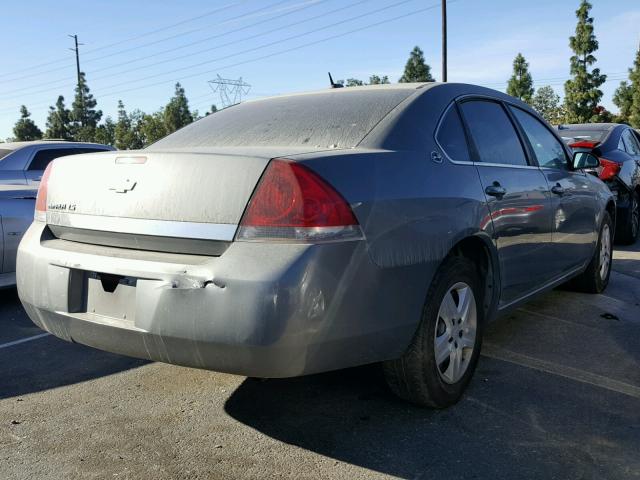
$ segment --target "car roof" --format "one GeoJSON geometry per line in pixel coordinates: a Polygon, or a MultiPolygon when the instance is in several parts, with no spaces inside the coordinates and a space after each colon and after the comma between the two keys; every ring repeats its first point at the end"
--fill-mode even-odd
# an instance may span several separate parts
{"type": "Polygon", "coordinates": [[[51,145],[78,146],[84,146],[88,145],[95,146],[100,146],[109,147],[106,145],[89,142],[74,142],[62,140],[37,140],[33,141],[26,141],[12,142],[0,143],[0,149],[7,150],[15,150],[29,146],[40,145],[51,145]]]}
{"type": "Polygon", "coordinates": [[[556,127],[559,131],[566,130],[571,130],[594,131],[609,131],[619,126],[625,126],[624,124],[612,123],[585,123],[581,124],[561,124],[556,127]]]}

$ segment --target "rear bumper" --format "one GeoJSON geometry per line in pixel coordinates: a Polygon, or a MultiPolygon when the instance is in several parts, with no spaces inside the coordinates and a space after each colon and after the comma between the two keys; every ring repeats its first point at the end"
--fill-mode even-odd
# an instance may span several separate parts
{"type": "MultiPolygon", "coordinates": [[[[406,281],[411,268],[381,269],[370,261],[364,241],[319,245],[296,245],[235,242],[219,257],[168,254],[103,247],[60,240],[43,240],[44,223],[34,222],[19,247],[17,270],[18,291],[29,317],[40,327],[63,339],[117,353],[175,364],[258,377],[288,377],[358,365],[398,357],[407,346],[419,321],[423,295],[416,299],[406,281]],[[122,311],[128,313],[128,319],[116,314],[118,307],[105,305],[108,315],[93,312],[87,305],[87,271],[121,275],[137,279],[135,294],[122,311]]],[[[101,293],[103,304],[111,299],[101,293]]],[[[113,296],[113,304],[122,301],[113,296]]]]}

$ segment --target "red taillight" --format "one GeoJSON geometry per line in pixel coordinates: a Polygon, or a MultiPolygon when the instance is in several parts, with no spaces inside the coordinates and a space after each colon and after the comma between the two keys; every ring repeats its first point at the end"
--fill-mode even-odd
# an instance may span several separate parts
{"type": "Polygon", "coordinates": [[[600,167],[596,170],[598,170],[598,175],[601,180],[608,180],[615,177],[619,173],[621,169],[621,165],[617,162],[601,158],[600,159],[600,167]]]}
{"type": "Polygon", "coordinates": [[[274,159],[269,164],[251,199],[242,219],[237,237],[240,240],[270,239],[314,241],[362,238],[361,230],[348,202],[330,185],[318,175],[303,165],[283,159],[274,159]]]}
{"type": "Polygon", "coordinates": [[[40,183],[37,194],[35,209],[35,214],[34,216],[35,220],[46,221],[47,198],[48,188],[48,182],[51,171],[53,167],[53,162],[50,162],[47,166],[41,178],[40,183]]]}
{"type": "Polygon", "coordinates": [[[572,148],[587,148],[592,149],[596,147],[600,142],[584,141],[579,141],[574,143],[572,143],[568,145],[572,148]]]}

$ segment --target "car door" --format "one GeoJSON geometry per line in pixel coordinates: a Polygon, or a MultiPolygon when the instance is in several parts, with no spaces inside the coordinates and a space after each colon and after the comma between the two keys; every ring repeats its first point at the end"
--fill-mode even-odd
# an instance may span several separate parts
{"type": "Polygon", "coordinates": [[[638,137],[631,129],[627,128],[623,132],[621,136],[621,140],[624,144],[625,150],[633,160],[629,162],[624,162],[621,169],[620,176],[627,185],[632,188],[640,184],[640,141],[638,141],[638,137]]]}
{"type": "Polygon", "coordinates": [[[13,198],[5,198],[0,201],[0,209],[2,212],[0,219],[0,224],[2,227],[2,240],[3,252],[2,273],[8,273],[15,272],[16,268],[16,262],[17,250],[22,237],[33,221],[33,215],[35,203],[35,190],[33,194],[26,195],[22,193],[13,198]]]}
{"type": "Polygon", "coordinates": [[[551,245],[551,213],[547,182],[539,167],[530,164],[522,141],[510,116],[502,103],[491,99],[472,99],[460,101],[460,109],[464,119],[475,164],[484,189],[494,228],[494,240],[499,254],[501,281],[501,300],[503,304],[508,304],[541,287],[554,275],[548,264],[551,245]]]}
{"type": "Polygon", "coordinates": [[[521,127],[531,152],[546,178],[551,196],[553,219],[553,261],[561,275],[584,265],[591,257],[594,243],[597,239],[596,212],[596,193],[592,189],[592,181],[583,170],[573,171],[572,161],[562,142],[552,132],[550,128],[533,115],[517,107],[509,106],[521,127]]]}

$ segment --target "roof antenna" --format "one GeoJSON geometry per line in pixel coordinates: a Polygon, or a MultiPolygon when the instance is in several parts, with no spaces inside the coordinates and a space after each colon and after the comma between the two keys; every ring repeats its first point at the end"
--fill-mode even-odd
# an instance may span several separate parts
{"type": "Polygon", "coordinates": [[[334,82],[330,72],[328,72],[331,88],[342,88],[343,86],[342,84],[334,82]]]}

